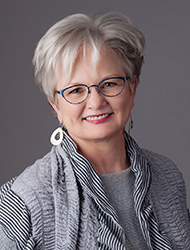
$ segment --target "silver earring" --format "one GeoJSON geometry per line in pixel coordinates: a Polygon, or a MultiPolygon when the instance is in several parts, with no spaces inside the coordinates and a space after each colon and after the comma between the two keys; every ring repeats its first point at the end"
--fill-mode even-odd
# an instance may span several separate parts
{"type": "Polygon", "coordinates": [[[61,144],[62,141],[64,137],[63,130],[63,124],[60,124],[60,128],[59,126],[56,130],[55,129],[50,138],[50,143],[51,141],[52,145],[56,145],[54,146],[61,144]]]}
{"type": "Polygon", "coordinates": [[[133,130],[134,123],[132,118],[132,114],[130,112],[129,124],[128,131],[129,136],[130,135],[132,128],[133,130]]]}

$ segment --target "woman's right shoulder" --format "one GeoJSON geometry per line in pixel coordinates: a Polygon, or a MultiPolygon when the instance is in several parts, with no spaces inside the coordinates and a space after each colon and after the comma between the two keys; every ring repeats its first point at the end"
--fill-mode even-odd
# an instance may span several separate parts
{"type": "Polygon", "coordinates": [[[43,191],[43,193],[47,193],[48,187],[52,186],[51,185],[51,178],[52,174],[51,167],[51,153],[47,153],[43,158],[39,159],[32,165],[27,167],[21,174],[13,178],[6,183],[0,187],[0,209],[4,207],[10,207],[10,211],[12,209],[11,206],[16,209],[18,203],[18,209],[20,212],[23,208],[25,209],[31,201],[35,202],[36,207],[38,205],[38,201],[37,196],[43,191]]]}
{"type": "MultiPolygon", "coordinates": [[[[42,218],[44,213],[44,209],[47,211],[53,211],[53,199],[52,176],[54,175],[55,169],[52,169],[52,153],[50,152],[42,158],[37,160],[34,164],[26,168],[19,176],[14,178],[6,183],[0,187],[0,225],[3,230],[4,239],[10,243],[20,242],[18,244],[23,244],[23,248],[20,249],[26,249],[27,245],[28,249],[33,249],[34,241],[33,242],[32,228],[34,228],[41,233],[39,237],[39,241],[43,237],[42,232],[43,225],[39,218],[42,218]]],[[[53,168],[56,168],[55,163],[53,168]]]]}
{"type": "Polygon", "coordinates": [[[14,178],[9,181],[0,187],[0,201],[10,193],[14,193],[15,195],[19,197],[27,204],[27,200],[29,202],[30,199],[34,200],[36,196],[37,197],[40,192],[47,193],[50,188],[51,190],[52,175],[51,156],[51,152],[49,152],[42,158],[37,160],[32,165],[27,167],[21,174],[14,178]]]}
{"type": "Polygon", "coordinates": [[[31,186],[34,190],[36,186],[38,189],[40,186],[48,184],[51,180],[52,171],[51,166],[51,152],[47,154],[42,158],[37,160],[32,165],[27,167],[16,179],[13,185],[13,187],[14,189],[19,186],[25,186],[25,188],[30,188],[31,186]]]}

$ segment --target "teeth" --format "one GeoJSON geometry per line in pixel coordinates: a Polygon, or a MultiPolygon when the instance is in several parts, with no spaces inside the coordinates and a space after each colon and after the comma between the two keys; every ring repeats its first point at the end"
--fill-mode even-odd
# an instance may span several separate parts
{"type": "Polygon", "coordinates": [[[87,117],[86,120],[99,120],[104,118],[108,116],[110,114],[105,114],[103,115],[90,117],[87,117]]]}

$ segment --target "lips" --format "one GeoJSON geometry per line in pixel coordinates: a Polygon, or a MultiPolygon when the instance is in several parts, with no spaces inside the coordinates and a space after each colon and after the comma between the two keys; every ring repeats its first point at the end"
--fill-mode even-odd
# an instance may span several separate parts
{"type": "Polygon", "coordinates": [[[103,114],[95,116],[89,116],[85,118],[85,120],[92,121],[100,120],[105,118],[109,116],[110,115],[112,114],[110,113],[105,113],[107,114],[103,114]]]}

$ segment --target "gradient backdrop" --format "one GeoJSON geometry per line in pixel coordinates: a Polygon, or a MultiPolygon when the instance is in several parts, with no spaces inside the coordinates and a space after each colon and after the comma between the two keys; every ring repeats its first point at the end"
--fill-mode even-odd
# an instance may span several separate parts
{"type": "Polygon", "coordinates": [[[167,156],[175,162],[182,173],[186,183],[188,198],[188,206],[190,207],[190,117],[190,64],[189,60],[190,54],[190,0],[98,0],[94,1],[84,0],[8,0],[0,2],[0,171],[0,185],[22,172],[25,168],[50,150],[49,136],[58,124],[46,99],[34,84],[33,75],[33,70],[31,62],[36,44],[48,28],[67,15],[79,12],[93,14],[99,11],[113,10],[122,12],[127,15],[140,30],[145,34],[147,45],[145,56],[145,64],[142,71],[141,80],[137,93],[135,107],[133,111],[134,127],[132,135],[140,146],[167,156]]]}

